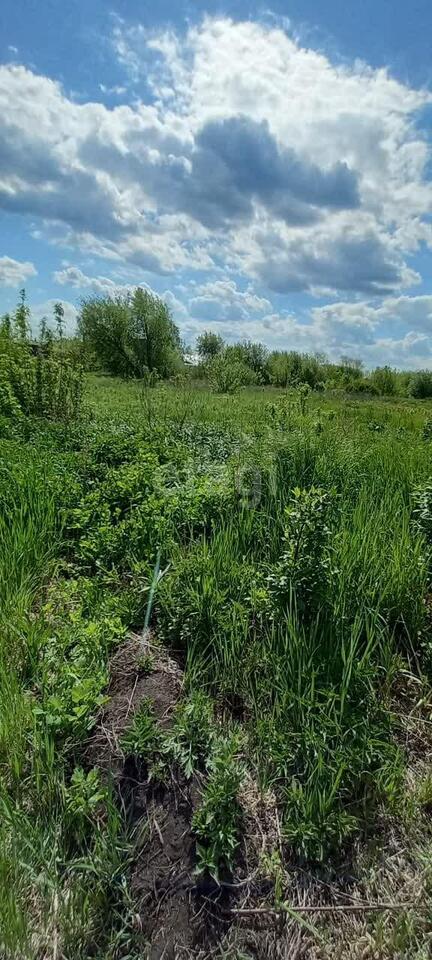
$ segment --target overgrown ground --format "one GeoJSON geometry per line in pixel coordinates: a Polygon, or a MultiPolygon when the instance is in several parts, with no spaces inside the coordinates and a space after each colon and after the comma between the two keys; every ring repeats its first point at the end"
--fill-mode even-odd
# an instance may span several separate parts
{"type": "Polygon", "coordinates": [[[265,388],[227,397],[210,395],[203,387],[154,387],[89,377],[86,416],[78,423],[62,424],[14,416],[1,420],[0,617],[0,954],[6,958],[126,960],[141,957],[429,958],[432,924],[432,786],[431,631],[432,455],[427,403],[314,398],[265,388]]]}

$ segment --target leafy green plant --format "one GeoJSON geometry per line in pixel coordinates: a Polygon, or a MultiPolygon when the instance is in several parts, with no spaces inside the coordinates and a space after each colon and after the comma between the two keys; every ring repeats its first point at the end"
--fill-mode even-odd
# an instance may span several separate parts
{"type": "Polygon", "coordinates": [[[300,414],[304,417],[307,411],[307,403],[310,392],[310,387],[308,383],[300,383],[297,392],[298,402],[300,414]]]}
{"type": "Polygon", "coordinates": [[[128,730],[123,735],[121,743],[125,754],[130,755],[135,755],[144,760],[149,761],[162,745],[161,733],[158,727],[151,699],[145,698],[141,703],[128,730]]]}
{"type": "Polygon", "coordinates": [[[101,785],[99,772],[95,767],[86,773],[81,767],[76,767],[72,774],[70,783],[65,792],[65,801],[67,814],[68,828],[73,830],[77,843],[81,844],[84,838],[88,836],[95,821],[101,817],[107,800],[107,790],[101,785]]]}
{"type": "Polygon", "coordinates": [[[327,491],[313,487],[308,490],[297,488],[293,490],[290,504],[285,509],[285,522],[283,538],[284,547],[282,555],[274,570],[268,577],[269,592],[278,605],[289,606],[294,597],[299,609],[308,616],[313,615],[323,595],[331,569],[331,554],[330,550],[331,528],[330,523],[335,507],[335,491],[327,491]]]}
{"type": "Polygon", "coordinates": [[[425,536],[429,544],[432,544],[432,480],[429,480],[419,485],[414,489],[412,497],[413,508],[412,509],[414,522],[417,527],[425,536]]]}
{"type": "Polygon", "coordinates": [[[82,370],[60,359],[47,358],[42,355],[33,356],[30,351],[26,342],[16,342],[0,337],[0,415],[12,417],[33,415],[56,420],[72,420],[78,418],[81,411],[84,385],[82,370]]]}
{"type": "Polygon", "coordinates": [[[432,395],[432,373],[429,371],[418,371],[410,380],[408,384],[408,392],[413,398],[422,399],[430,398],[432,395]]]}
{"type": "Polygon", "coordinates": [[[115,375],[140,378],[149,375],[170,376],[181,366],[179,332],[165,302],[147,289],[137,288],[133,294],[87,298],[82,301],[78,325],[83,342],[96,354],[103,368],[115,375]]]}
{"type": "Polygon", "coordinates": [[[240,746],[238,738],[234,735],[227,739],[219,741],[209,764],[209,774],[200,805],[193,816],[193,829],[197,839],[197,874],[208,872],[217,880],[222,869],[230,869],[239,840],[240,808],[237,799],[243,773],[239,755],[240,746]]]}
{"type": "Polygon", "coordinates": [[[187,777],[191,776],[196,769],[205,768],[211,761],[211,757],[216,731],[213,713],[213,704],[209,697],[199,690],[190,694],[177,708],[173,725],[164,740],[164,751],[178,763],[187,777]]]}

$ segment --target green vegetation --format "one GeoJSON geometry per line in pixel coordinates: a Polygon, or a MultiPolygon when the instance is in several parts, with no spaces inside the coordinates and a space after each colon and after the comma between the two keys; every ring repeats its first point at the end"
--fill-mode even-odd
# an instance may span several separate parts
{"type": "Polygon", "coordinates": [[[113,297],[94,297],[82,301],[79,322],[79,331],[85,347],[91,350],[98,359],[103,369],[114,375],[126,377],[142,377],[146,374],[165,377],[174,374],[180,365],[180,337],[165,303],[148,291],[139,288],[132,294],[113,297]]]}
{"type": "Polygon", "coordinates": [[[62,349],[62,308],[60,304],[54,305],[58,333],[57,354],[53,352],[54,340],[43,325],[39,343],[29,341],[28,310],[23,290],[13,318],[5,316],[0,325],[0,417],[11,417],[15,419],[30,415],[64,420],[77,418],[81,406],[83,390],[82,368],[78,362],[71,362],[62,349]]]}
{"type": "MultiPolygon", "coordinates": [[[[195,876],[223,882],[240,874],[254,808],[263,849],[254,869],[266,878],[265,904],[289,902],[289,871],[298,867],[318,874],[345,861],[356,876],[356,850],[371,858],[370,877],[376,877],[373,850],[389,824],[400,832],[421,829],[422,877],[431,877],[431,839],[427,827],[432,775],[427,753],[432,662],[430,603],[432,500],[429,405],[393,396],[389,371],[374,372],[387,401],[314,392],[303,357],[291,389],[250,387],[236,394],[212,394],[202,383],[156,384],[85,375],[85,404],[78,403],[82,372],[63,356],[62,316],[47,352],[33,353],[27,336],[22,298],[20,320],[3,325],[1,389],[12,398],[1,417],[0,528],[0,953],[7,958],[57,957],[108,960],[142,956],[146,941],[129,877],[141,842],[96,751],[89,762],[87,751],[102,709],[109,704],[110,663],[130,631],[143,629],[157,558],[160,566],[151,613],[160,651],[173,650],[183,674],[182,690],[160,711],[149,686],[133,709],[134,690],[158,676],[159,652],[143,650],[127,697],[127,721],[117,744],[122,756],[133,760],[142,783],[167,793],[171,776],[198,792],[190,817],[195,876]],[[36,391],[50,369],[60,369],[77,402],[36,391]],[[412,765],[417,723],[422,749],[412,765]],[[259,821],[260,804],[272,810],[270,819],[259,821]],[[23,373],[23,385],[13,375],[14,365],[23,373]]],[[[248,346],[244,353],[218,350],[215,363],[252,368],[258,381],[268,359],[248,346]]],[[[401,940],[418,957],[430,932],[414,914],[401,940]]],[[[396,928],[389,927],[381,947],[379,921],[369,932],[383,958],[396,928]]],[[[272,356],[273,369],[294,370],[298,355],[272,356]]],[[[391,896],[369,880],[375,899],[391,896]]]]}

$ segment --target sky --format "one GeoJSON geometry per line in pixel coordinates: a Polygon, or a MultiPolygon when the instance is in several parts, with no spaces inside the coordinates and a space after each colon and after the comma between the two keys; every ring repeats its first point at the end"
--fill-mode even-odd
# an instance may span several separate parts
{"type": "Polygon", "coordinates": [[[386,364],[403,369],[432,368],[432,57],[432,5],[429,0],[294,0],[274,3],[150,0],[68,0],[1,0],[0,21],[0,313],[14,308],[20,288],[27,289],[34,328],[59,299],[63,303],[69,332],[73,333],[81,297],[121,293],[142,284],[164,298],[188,346],[205,329],[213,329],[230,342],[245,338],[263,341],[269,348],[324,352],[332,360],[344,355],[362,359],[367,367],[386,364]]]}

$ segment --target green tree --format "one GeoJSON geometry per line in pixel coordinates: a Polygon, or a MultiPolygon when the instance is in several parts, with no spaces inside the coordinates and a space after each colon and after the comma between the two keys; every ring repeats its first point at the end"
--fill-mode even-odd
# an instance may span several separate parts
{"type": "Polygon", "coordinates": [[[0,324],[0,335],[7,337],[11,337],[11,318],[9,313],[5,313],[1,319],[0,324]]]}
{"type": "Polygon", "coordinates": [[[40,322],[39,327],[39,341],[42,347],[45,356],[50,356],[52,352],[53,342],[53,334],[51,330],[48,326],[47,318],[43,316],[40,322]]]}
{"type": "Polygon", "coordinates": [[[102,367],[112,374],[127,377],[142,377],[146,372],[155,373],[163,377],[172,375],[181,364],[181,344],[179,332],[171,316],[168,306],[159,298],[149,291],[139,288],[133,294],[121,295],[114,297],[92,297],[82,301],[78,327],[82,339],[86,347],[93,351],[102,367]]]}
{"type": "Polygon", "coordinates": [[[196,343],[197,351],[200,358],[203,362],[208,362],[223,352],[224,348],[224,342],[221,336],[211,331],[205,331],[198,336],[196,343]]]}
{"type": "Polygon", "coordinates": [[[59,339],[61,341],[63,340],[64,332],[64,308],[60,302],[56,302],[54,305],[54,315],[56,327],[56,331],[59,339]]]}
{"type": "Polygon", "coordinates": [[[29,321],[30,311],[26,301],[26,295],[24,287],[20,292],[19,299],[14,315],[14,325],[17,337],[20,339],[25,340],[27,337],[29,329],[29,321]]]}
{"type": "Polygon", "coordinates": [[[149,291],[139,288],[135,292],[132,298],[130,308],[132,323],[132,338],[133,350],[137,357],[140,370],[156,373],[163,377],[169,376],[179,367],[181,352],[181,342],[178,329],[165,302],[149,291]]]}
{"type": "Polygon", "coordinates": [[[262,344],[258,342],[249,341],[240,342],[227,347],[225,353],[228,359],[237,361],[243,364],[247,367],[255,374],[257,382],[264,383],[268,381],[267,366],[268,352],[266,347],[262,344]]]}
{"type": "Polygon", "coordinates": [[[268,358],[267,365],[268,377],[273,384],[284,387],[295,386],[301,383],[307,383],[313,390],[325,377],[322,362],[315,356],[307,354],[302,354],[296,351],[273,351],[268,358]]]}

